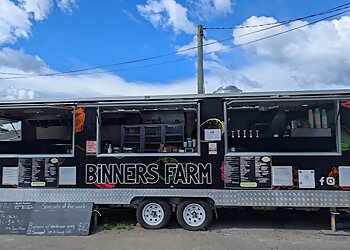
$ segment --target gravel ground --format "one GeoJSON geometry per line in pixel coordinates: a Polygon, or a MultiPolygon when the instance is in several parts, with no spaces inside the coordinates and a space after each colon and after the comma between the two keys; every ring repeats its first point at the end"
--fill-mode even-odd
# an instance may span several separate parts
{"type": "MultiPolygon", "coordinates": [[[[71,250],[141,249],[146,250],[165,249],[169,250],[188,249],[279,249],[287,250],[308,249],[325,249],[350,250],[350,237],[342,236],[329,236],[322,234],[319,230],[329,229],[329,220],[328,211],[314,212],[286,211],[286,210],[266,212],[260,212],[248,210],[232,209],[222,209],[218,211],[219,220],[215,220],[208,231],[196,232],[185,231],[178,226],[175,220],[171,222],[170,226],[166,229],[152,231],[133,226],[131,230],[118,230],[114,227],[110,230],[104,230],[102,225],[89,236],[85,237],[35,237],[0,235],[0,250],[34,249],[39,250],[53,249],[62,250],[71,250]]],[[[103,224],[110,223],[114,224],[123,223],[127,225],[136,225],[134,210],[116,210],[112,212],[108,212],[101,222],[103,224]]]]}

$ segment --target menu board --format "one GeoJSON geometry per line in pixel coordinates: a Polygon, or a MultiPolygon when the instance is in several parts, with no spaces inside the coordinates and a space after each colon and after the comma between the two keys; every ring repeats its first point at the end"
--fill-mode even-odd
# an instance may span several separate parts
{"type": "Polygon", "coordinates": [[[27,235],[32,236],[40,236],[44,235],[49,236],[85,236],[89,234],[91,217],[93,203],[83,202],[59,202],[57,203],[35,203],[33,207],[31,215],[28,224],[27,235]]]}
{"type": "Polygon", "coordinates": [[[50,160],[50,161],[46,158],[45,162],[44,163],[44,179],[46,183],[47,186],[53,187],[57,186],[57,178],[58,162],[54,163],[50,160]]]}
{"type": "Polygon", "coordinates": [[[22,187],[29,187],[31,183],[32,177],[32,159],[30,158],[22,158],[20,159],[19,160],[19,186],[22,187]]]}
{"type": "Polygon", "coordinates": [[[38,202],[0,202],[0,234],[14,234],[34,236],[40,235],[57,236],[75,236],[88,235],[89,233],[93,203],[85,202],[79,202],[75,203],[71,202],[46,203],[38,202]]]}
{"type": "Polygon", "coordinates": [[[58,163],[57,159],[53,158],[52,159],[48,158],[20,158],[19,161],[19,187],[30,187],[28,186],[36,187],[57,187],[57,173],[58,163]]]}
{"type": "Polygon", "coordinates": [[[267,156],[225,156],[225,188],[271,188],[271,157],[267,156]]]}
{"type": "Polygon", "coordinates": [[[9,234],[26,235],[30,216],[34,203],[26,202],[0,202],[0,234],[9,234]]]}

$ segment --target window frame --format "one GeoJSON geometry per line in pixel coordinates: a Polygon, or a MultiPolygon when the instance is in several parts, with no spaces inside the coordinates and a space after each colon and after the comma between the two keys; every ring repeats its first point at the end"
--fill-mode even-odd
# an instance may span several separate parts
{"type": "Polygon", "coordinates": [[[201,157],[200,128],[200,114],[201,110],[200,101],[196,100],[192,102],[149,102],[141,103],[143,102],[133,103],[122,103],[103,105],[98,106],[96,112],[97,113],[96,118],[96,156],[101,158],[106,157],[142,157],[146,156],[151,157],[153,156],[158,157],[162,156],[165,157],[186,157],[190,156],[201,157]],[[176,152],[178,153],[159,153],[161,152],[153,153],[110,153],[112,154],[105,153],[101,153],[101,109],[111,107],[121,108],[126,107],[139,107],[140,105],[145,106],[154,107],[165,106],[188,105],[196,105],[197,111],[197,117],[196,115],[197,123],[197,152],[189,153],[183,152],[185,153],[176,152]]]}
{"type": "MultiPolygon", "coordinates": [[[[11,131],[16,131],[14,132],[18,135],[17,131],[19,131],[15,128],[14,124],[18,122],[20,122],[21,123],[20,127],[21,125],[21,129],[22,131],[22,121],[18,121],[14,123],[9,119],[5,118],[0,118],[1,119],[4,121],[4,120],[8,120],[8,122],[6,123],[2,123],[0,120],[0,127],[6,124],[9,125],[7,124],[11,124],[11,125],[14,130],[11,131]]],[[[22,140],[22,133],[19,138],[21,139],[19,140],[0,140],[0,142],[4,142],[8,141],[15,142],[13,141],[17,142],[15,141],[21,142],[22,140]]]]}
{"type": "MultiPolygon", "coordinates": [[[[1,154],[0,152],[0,158],[56,158],[60,157],[67,158],[71,158],[75,157],[75,113],[76,107],[74,106],[63,106],[56,105],[52,106],[48,105],[31,106],[31,105],[26,106],[22,106],[18,105],[20,106],[0,106],[0,110],[9,109],[34,109],[32,108],[38,109],[42,108],[43,109],[70,109],[73,111],[72,114],[72,121],[73,119],[72,126],[72,144],[71,153],[69,154],[42,154],[44,153],[38,154],[1,154]]],[[[22,136],[22,142],[23,140],[23,134],[22,136]]]]}
{"type": "Polygon", "coordinates": [[[284,98],[278,99],[280,98],[273,99],[269,98],[257,99],[251,98],[253,99],[237,100],[238,99],[226,100],[224,103],[224,113],[225,135],[224,140],[225,156],[238,156],[242,155],[251,156],[259,155],[280,156],[342,156],[341,145],[341,134],[340,111],[340,99],[324,98],[284,98]],[[302,152],[304,151],[296,152],[259,152],[261,151],[256,152],[246,151],[248,152],[241,151],[243,152],[229,152],[228,142],[228,138],[229,134],[227,130],[228,118],[228,106],[232,103],[239,103],[264,102],[292,102],[294,101],[306,101],[310,102],[315,101],[329,101],[334,102],[335,106],[336,120],[335,118],[336,126],[335,130],[336,136],[336,151],[332,152],[316,152],[318,151],[312,152],[302,152]]]}

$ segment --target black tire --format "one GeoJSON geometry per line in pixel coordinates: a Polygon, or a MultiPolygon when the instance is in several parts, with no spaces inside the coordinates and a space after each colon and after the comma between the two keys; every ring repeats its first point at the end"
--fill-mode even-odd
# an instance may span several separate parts
{"type": "Polygon", "coordinates": [[[188,201],[183,201],[178,207],[176,213],[177,219],[180,226],[187,230],[191,231],[195,231],[206,230],[209,225],[211,224],[212,218],[212,207],[207,203],[203,201],[197,200],[186,200],[188,201]],[[187,212],[188,210],[187,219],[184,218],[184,214],[185,208],[187,212]],[[194,218],[188,218],[192,216],[196,217],[194,218]]]}
{"type": "Polygon", "coordinates": [[[158,229],[166,227],[168,225],[171,218],[171,211],[170,207],[168,203],[162,200],[158,199],[148,199],[143,201],[137,206],[136,213],[136,217],[138,222],[143,228],[148,229],[158,229]],[[152,212],[156,213],[154,215],[150,215],[149,213],[153,213],[152,212]],[[160,216],[160,213],[163,213],[163,216],[160,216]],[[150,216],[148,220],[147,221],[148,216],[150,216]],[[149,210],[148,212],[145,210],[149,210]]]}

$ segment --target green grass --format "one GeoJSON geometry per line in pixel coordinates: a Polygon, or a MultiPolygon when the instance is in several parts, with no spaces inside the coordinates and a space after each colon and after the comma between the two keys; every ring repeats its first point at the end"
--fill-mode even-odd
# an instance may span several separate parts
{"type": "Polygon", "coordinates": [[[135,226],[131,223],[123,222],[119,222],[121,223],[114,223],[112,224],[106,223],[102,225],[103,230],[114,230],[112,229],[119,230],[128,230],[128,231],[133,229],[134,227],[135,226]]]}

